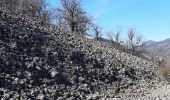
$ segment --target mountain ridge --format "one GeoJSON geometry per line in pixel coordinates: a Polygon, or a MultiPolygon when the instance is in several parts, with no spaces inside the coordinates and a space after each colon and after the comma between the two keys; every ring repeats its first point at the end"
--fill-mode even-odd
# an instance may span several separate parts
{"type": "Polygon", "coordinates": [[[163,57],[170,58],[170,38],[168,38],[166,39],[161,41],[155,42],[149,43],[151,44],[145,44],[147,45],[143,48],[148,52],[154,54],[156,57],[157,55],[157,58],[163,57]]]}
{"type": "Polygon", "coordinates": [[[155,42],[157,41],[150,40],[146,42],[146,44],[147,46],[149,42],[149,46],[161,44],[170,44],[170,38],[168,38],[160,41],[155,42]]]}

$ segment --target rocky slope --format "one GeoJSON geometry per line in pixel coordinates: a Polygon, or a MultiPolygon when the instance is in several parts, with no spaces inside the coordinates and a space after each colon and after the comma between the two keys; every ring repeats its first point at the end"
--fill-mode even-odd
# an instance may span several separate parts
{"type": "Polygon", "coordinates": [[[166,82],[162,82],[158,84],[153,88],[144,93],[146,95],[141,96],[135,99],[140,100],[169,100],[170,96],[170,85],[166,82]]]}
{"type": "Polygon", "coordinates": [[[148,89],[154,87],[156,82],[155,77],[155,71],[158,67],[145,60],[120,51],[109,47],[99,42],[94,41],[84,37],[75,33],[70,33],[60,32],[53,26],[48,25],[44,25],[42,21],[39,21],[33,18],[26,16],[17,15],[0,12],[0,98],[9,99],[9,98],[18,99],[38,99],[43,100],[43,99],[76,100],[87,99],[91,100],[96,99],[109,99],[117,98],[128,99],[132,99],[144,94],[148,89]]]}

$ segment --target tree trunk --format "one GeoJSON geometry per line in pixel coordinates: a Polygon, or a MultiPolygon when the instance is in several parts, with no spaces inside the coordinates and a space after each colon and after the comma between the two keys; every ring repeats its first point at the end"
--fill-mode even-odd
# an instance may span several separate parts
{"type": "Polygon", "coordinates": [[[76,26],[75,22],[72,22],[71,25],[71,31],[74,32],[75,32],[75,26],[76,26]]]}

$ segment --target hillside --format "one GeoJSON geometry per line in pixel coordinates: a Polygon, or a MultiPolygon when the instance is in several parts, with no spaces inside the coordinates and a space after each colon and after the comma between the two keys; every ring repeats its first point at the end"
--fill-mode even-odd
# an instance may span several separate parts
{"type": "Polygon", "coordinates": [[[49,99],[69,100],[94,99],[111,99],[115,98],[130,99],[134,99],[140,96],[144,95],[145,91],[155,86],[154,82],[156,82],[154,73],[157,68],[157,66],[145,60],[135,56],[125,53],[113,48],[109,48],[108,46],[82,36],[75,33],[70,33],[58,32],[55,26],[46,25],[42,25],[42,21],[36,20],[34,18],[30,18],[26,16],[16,15],[9,14],[4,12],[0,12],[0,80],[0,98],[10,99],[8,98],[28,100],[29,99],[38,99],[42,100],[49,99]]]}
{"type": "Polygon", "coordinates": [[[152,52],[156,54],[157,56],[162,57],[169,57],[170,55],[170,38],[160,41],[156,42],[151,42],[148,44],[147,42],[145,48],[148,52],[152,52]]]}

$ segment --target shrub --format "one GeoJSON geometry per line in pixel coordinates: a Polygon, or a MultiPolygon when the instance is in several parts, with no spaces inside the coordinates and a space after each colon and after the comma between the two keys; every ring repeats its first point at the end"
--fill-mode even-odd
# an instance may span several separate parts
{"type": "Polygon", "coordinates": [[[170,61],[163,61],[162,63],[161,61],[158,71],[158,75],[163,77],[168,81],[170,81],[170,61]]]}

